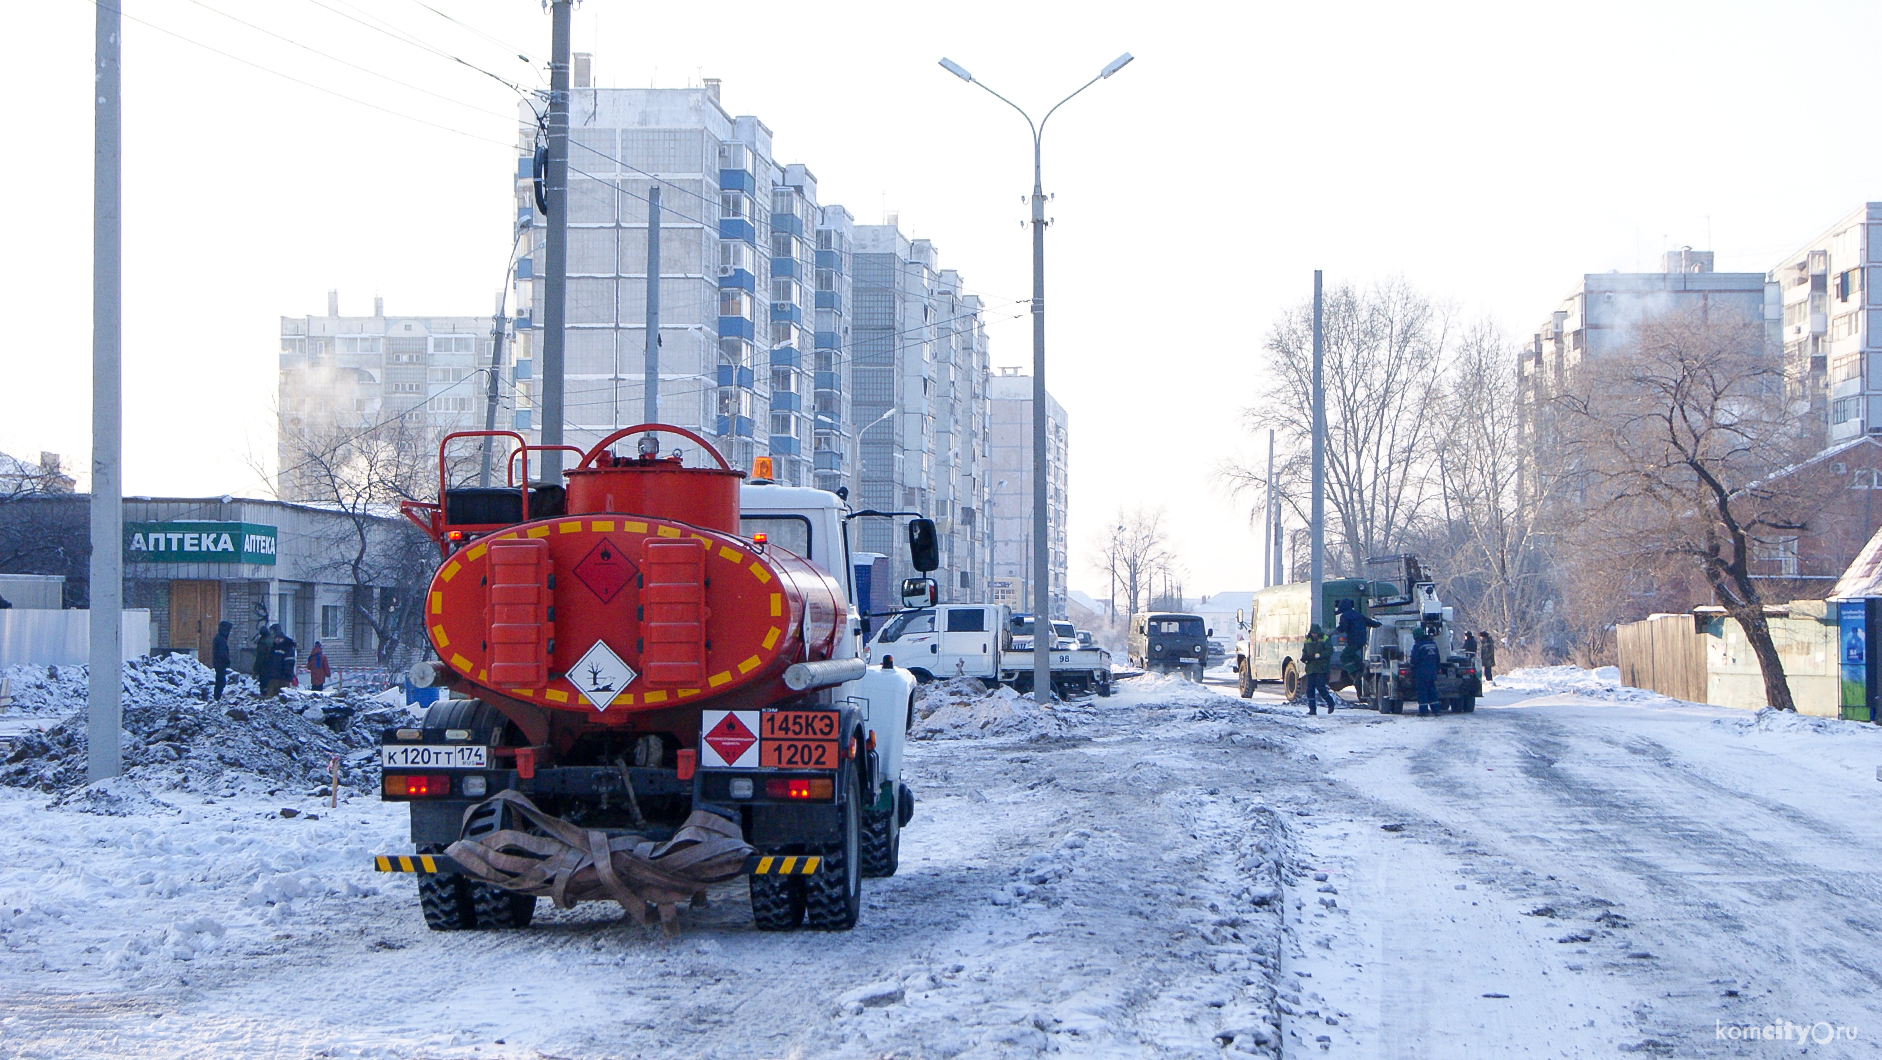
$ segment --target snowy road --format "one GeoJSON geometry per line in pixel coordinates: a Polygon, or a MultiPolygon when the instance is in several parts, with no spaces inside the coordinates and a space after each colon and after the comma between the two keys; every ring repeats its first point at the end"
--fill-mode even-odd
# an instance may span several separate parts
{"type": "Polygon", "coordinates": [[[1061,737],[924,741],[910,754],[921,801],[896,878],[869,882],[862,924],[849,934],[751,932],[742,883],[725,886],[670,939],[622,922],[610,905],[542,913],[528,932],[437,936],[419,922],[409,883],[364,871],[366,852],[401,848],[400,814],[362,797],[331,811],[302,793],[179,800],[180,814],[104,817],[45,808],[45,796],[0,791],[0,826],[15,838],[0,872],[0,1056],[783,1057],[1217,1056],[1264,1052],[1276,1025],[1287,1056],[1468,1057],[1755,1054],[1779,1047],[1812,1056],[1874,1056],[1882,1027],[1877,795],[1882,733],[1788,718],[1760,729],[1742,712],[1504,692],[1469,717],[1304,716],[1264,695],[1247,702],[1160,680],[1069,715],[1061,737]],[[1826,1045],[1714,1039],[1722,1028],[1785,1022],[1855,1028],[1860,1037],[1826,1045]],[[270,812],[284,805],[320,815],[285,819],[270,812]]]}

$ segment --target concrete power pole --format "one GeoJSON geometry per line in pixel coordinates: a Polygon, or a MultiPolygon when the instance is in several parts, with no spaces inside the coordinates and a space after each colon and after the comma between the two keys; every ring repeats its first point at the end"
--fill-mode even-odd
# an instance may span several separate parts
{"type": "Polygon", "coordinates": [[[1315,269],[1313,298],[1312,453],[1310,560],[1310,606],[1311,622],[1325,627],[1326,617],[1323,613],[1322,588],[1324,576],[1324,492],[1326,425],[1325,395],[1323,373],[1324,347],[1323,320],[1322,271],[1315,269]]]}
{"type": "MultiPolygon", "coordinates": [[[[565,394],[565,352],[569,116],[570,98],[571,0],[552,0],[552,58],[547,153],[544,176],[547,223],[545,237],[543,338],[541,356],[541,401],[543,418],[540,439],[544,447],[564,444],[565,394]]],[[[560,486],[563,457],[560,449],[548,448],[541,452],[541,474],[544,482],[560,486]]]]}
{"type": "Polygon", "coordinates": [[[115,4],[99,3],[96,12],[95,63],[92,464],[89,580],[88,779],[95,782],[121,773],[122,557],[122,397],[121,132],[122,104],[120,11],[115,4]]]}
{"type": "MultiPolygon", "coordinates": [[[[487,389],[485,431],[494,431],[499,403],[499,380],[503,359],[503,349],[507,327],[507,319],[505,315],[506,292],[500,290],[496,296],[496,303],[492,327],[493,348],[491,357],[487,389]]],[[[488,435],[483,438],[479,479],[479,487],[488,487],[491,480],[494,438],[488,435]]]]}
{"type": "Polygon", "coordinates": [[[644,409],[642,419],[644,423],[659,423],[659,382],[660,368],[659,299],[661,266],[660,247],[661,221],[661,188],[655,183],[650,189],[648,200],[648,243],[646,261],[647,273],[645,303],[644,409]]]}

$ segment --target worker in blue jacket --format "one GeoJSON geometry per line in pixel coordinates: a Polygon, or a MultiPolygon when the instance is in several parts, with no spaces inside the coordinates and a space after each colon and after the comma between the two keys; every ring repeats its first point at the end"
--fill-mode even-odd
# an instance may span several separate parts
{"type": "Polygon", "coordinates": [[[1421,716],[1442,713],[1437,690],[1437,680],[1440,664],[1440,656],[1436,643],[1428,633],[1421,631],[1415,634],[1415,643],[1408,659],[1414,694],[1419,703],[1418,711],[1421,716]]]}
{"type": "Polygon", "coordinates": [[[1336,601],[1336,628],[1345,641],[1340,654],[1340,666],[1347,679],[1357,687],[1369,638],[1369,629],[1381,627],[1381,623],[1365,615],[1361,609],[1350,600],[1336,601]]]}

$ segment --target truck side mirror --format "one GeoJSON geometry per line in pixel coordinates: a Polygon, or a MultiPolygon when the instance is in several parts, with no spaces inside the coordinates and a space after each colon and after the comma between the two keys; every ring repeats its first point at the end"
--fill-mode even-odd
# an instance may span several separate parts
{"type": "Polygon", "coordinates": [[[912,567],[925,574],[939,567],[938,539],[935,523],[929,518],[915,518],[909,522],[907,530],[912,567]]]}
{"type": "Polygon", "coordinates": [[[901,593],[904,606],[912,608],[934,606],[938,599],[938,586],[934,579],[925,577],[903,579],[901,593]]]}
{"type": "Polygon", "coordinates": [[[1207,631],[1207,636],[1213,637],[1214,633],[1213,628],[1209,628],[1207,631]]]}
{"type": "Polygon", "coordinates": [[[1236,613],[1236,619],[1238,626],[1244,625],[1245,621],[1244,613],[1243,609],[1238,609],[1236,613]]]}

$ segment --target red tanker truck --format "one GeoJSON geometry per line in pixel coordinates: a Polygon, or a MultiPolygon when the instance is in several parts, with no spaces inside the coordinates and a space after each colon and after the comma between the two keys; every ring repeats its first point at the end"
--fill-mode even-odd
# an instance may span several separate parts
{"type": "MultiPolygon", "coordinates": [[[[416,726],[388,730],[381,741],[382,798],[409,803],[414,855],[380,856],[380,870],[415,872],[426,924],[437,931],[527,926],[541,895],[565,906],[588,897],[617,900],[633,914],[671,917],[677,903],[735,875],[748,874],[753,921],[760,929],[850,929],[859,917],[862,877],[893,875],[914,796],[902,777],[902,752],[912,720],[915,679],[906,669],[865,664],[850,548],[851,521],[912,513],[852,512],[839,494],[772,483],[763,457],[748,480],[702,438],[670,425],[639,425],[616,432],[584,454],[559,486],[527,483],[531,446],[513,432],[462,432],[441,444],[439,503],[406,505],[406,512],[441,549],[423,611],[433,659],[413,666],[413,682],[452,690],[416,726]],[[513,440],[510,486],[458,488],[447,483],[447,448],[455,439],[492,435],[513,440]],[[685,437],[715,466],[685,467],[680,450],[662,456],[655,432],[685,437]],[[638,433],[635,456],[617,455],[614,444],[638,433]]],[[[914,567],[925,573],[937,565],[933,522],[916,517],[907,524],[914,567]]],[[[925,577],[903,593],[927,595],[925,577]]]]}

